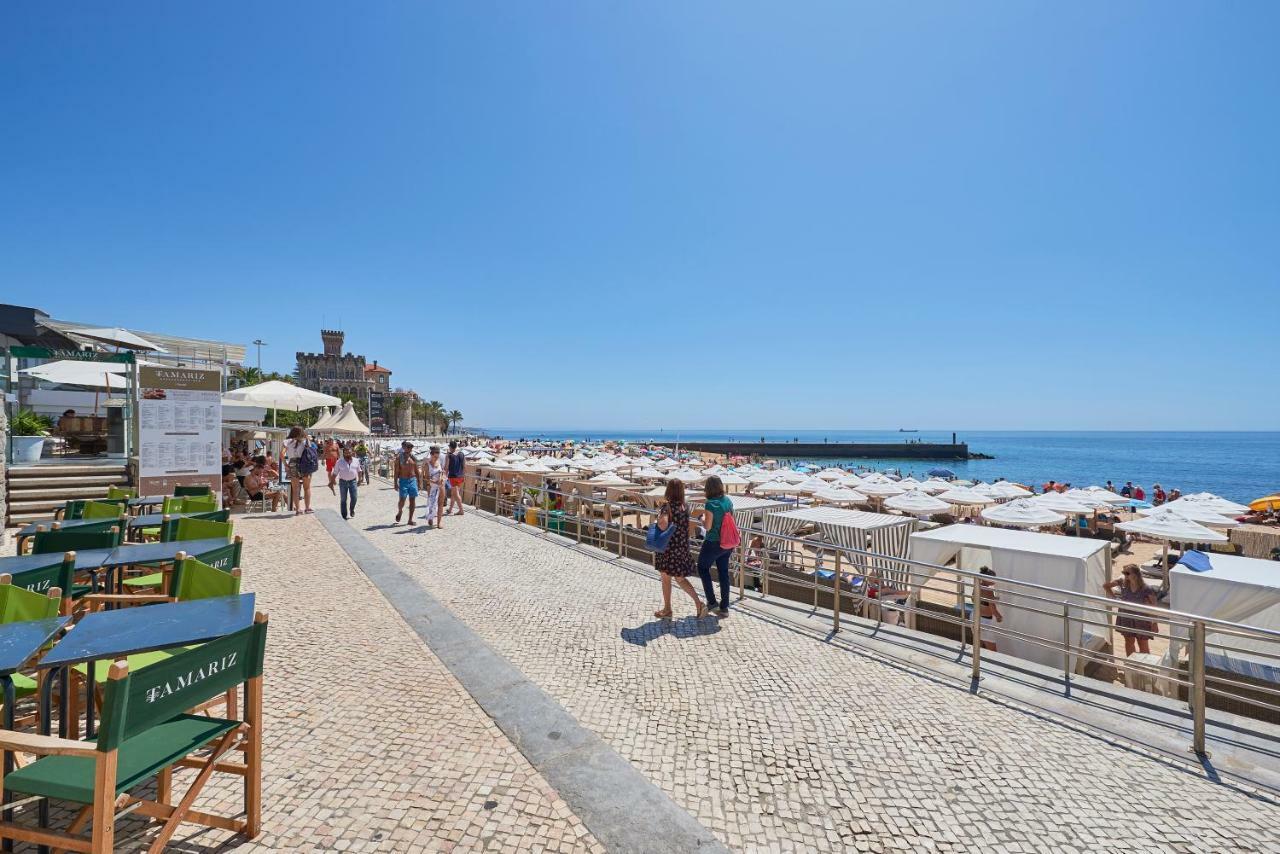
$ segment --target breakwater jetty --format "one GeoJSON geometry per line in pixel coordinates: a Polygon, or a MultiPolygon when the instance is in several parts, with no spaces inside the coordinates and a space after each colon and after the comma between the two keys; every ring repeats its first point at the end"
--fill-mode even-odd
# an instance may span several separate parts
{"type": "Polygon", "coordinates": [[[679,447],[684,450],[736,456],[767,458],[846,458],[928,460],[960,460],[983,457],[978,454],[970,454],[967,443],[928,443],[912,442],[888,443],[805,442],[801,443],[775,442],[710,442],[694,441],[680,443],[679,447]]]}

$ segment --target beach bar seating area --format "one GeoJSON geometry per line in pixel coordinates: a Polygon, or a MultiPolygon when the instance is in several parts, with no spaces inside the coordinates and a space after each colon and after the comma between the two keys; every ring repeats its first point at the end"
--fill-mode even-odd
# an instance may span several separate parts
{"type": "Polygon", "coordinates": [[[216,510],[217,496],[123,496],[111,502],[70,502],[57,517],[18,530],[18,554],[0,558],[0,684],[3,688],[3,815],[0,836],[7,851],[15,841],[54,850],[104,852],[139,842],[150,851],[161,851],[185,822],[253,836],[258,835],[262,805],[262,682],[268,617],[256,611],[254,594],[241,592],[243,546],[224,510],[216,510]],[[195,807],[198,795],[214,775],[229,775],[243,786],[243,810],[233,815],[210,814],[195,807]],[[183,500],[195,501],[193,513],[174,508],[183,500]],[[172,513],[146,513],[161,506],[172,513]]]}

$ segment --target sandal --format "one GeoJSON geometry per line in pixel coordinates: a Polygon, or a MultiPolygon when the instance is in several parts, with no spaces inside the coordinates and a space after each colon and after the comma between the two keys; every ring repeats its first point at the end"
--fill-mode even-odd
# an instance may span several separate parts
{"type": "Polygon", "coordinates": [[[697,606],[696,618],[700,619],[706,617],[708,613],[708,609],[707,606],[700,602],[699,602],[697,606]]]}
{"type": "Polygon", "coordinates": [[[669,608],[663,609],[654,612],[654,617],[661,619],[668,619],[672,617],[672,610],[669,608]]]}

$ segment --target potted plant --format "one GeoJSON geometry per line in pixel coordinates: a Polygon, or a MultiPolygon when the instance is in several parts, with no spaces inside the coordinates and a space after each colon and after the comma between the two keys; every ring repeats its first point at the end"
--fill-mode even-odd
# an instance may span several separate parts
{"type": "Polygon", "coordinates": [[[35,463],[39,461],[43,450],[44,440],[52,426],[50,419],[33,411],[29,410],[20,410],[11,419],[9,424],[13,442],[15,463],[35,463]]]}

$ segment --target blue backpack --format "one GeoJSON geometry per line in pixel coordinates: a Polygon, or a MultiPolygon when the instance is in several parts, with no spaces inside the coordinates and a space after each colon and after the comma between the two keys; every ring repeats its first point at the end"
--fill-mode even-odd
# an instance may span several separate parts
{"type": "Polygon", "coordinates": [[[319,458],[318,453],[313,443],[307,442],[298,458],[298,469],[301,474],[305,475],[309,475],[318,470],[319,464],[319,458]]]}

